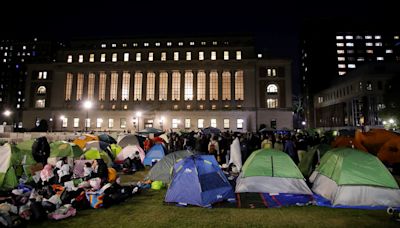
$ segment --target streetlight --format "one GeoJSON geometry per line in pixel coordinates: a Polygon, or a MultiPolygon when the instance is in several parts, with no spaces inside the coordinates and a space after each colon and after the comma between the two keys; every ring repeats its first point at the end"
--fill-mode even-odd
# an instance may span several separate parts
{"type": "Polygon", "coordinates": [[[85,126],[85,130],[87,133],[88,129],[89,121],[88,112],[92,107],[93,103],[91,101],[87,100],[88,101],[85,101],[83,105],[84,107],[85,110],[86,108],[86,113],[85,126]]]}
{"type": "MultiPolygon", "coordinates": [[[[12,112],[11,111],[7,109],[7,110],[4,111],[3,114],[6,118],[7,119],[11,116],[12,112]]],[[[7,121],[4,122],[7,124],[7,121]]]]}
{"type": "Polygon", "coordinates": [[[140,131],[140,118],[142,114],[139,110],[138,112],[136,112],[137,123],[138,127],[138,131],[140,131]]]}

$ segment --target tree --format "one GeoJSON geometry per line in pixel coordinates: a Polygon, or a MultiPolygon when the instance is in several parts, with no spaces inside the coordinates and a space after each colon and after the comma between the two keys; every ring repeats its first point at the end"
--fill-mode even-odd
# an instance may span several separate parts
{"type": "Polygon", "coordinates": [[[301,95],[295,96],[297,95],[293,96],[293,104],[294,120],[293,118],[295,128],[301,128],[302,126],[302,121],[304,121],[304,105],[303,98],[301,95]]]}

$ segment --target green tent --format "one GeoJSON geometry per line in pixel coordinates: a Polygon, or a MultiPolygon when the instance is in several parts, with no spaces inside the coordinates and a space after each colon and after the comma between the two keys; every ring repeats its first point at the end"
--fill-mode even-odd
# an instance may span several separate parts
{"type": "Polygon", "coordinates": [[[169,154],[165,156],[152,167],[148,174],[146,178],[147,179],[154,181],[161,181],[168,184],[171,182],[172,176],[172,170],[176,162],[177,162],[183,158],[187,157],[194,154],[190,151],[186,150],[181,150],[169,154]]]}
{"type": "Polygon", "coordinates": [[[122,147],[117,144],[110,144],[109,147],[112,153],[114,158],[116,158],[118,154],[122,151],[122,147]]]}
{"type": "Polygon", "coordinates": [[[311,147],[305,154],[298,165],[299,168],[301,172],[305,177],[309,177],[314,170],[316,165],[320,162],[321,157],[330,149],[331,149],[331,146],[326,144],[318,144],[318,145],[311,147]]]}
{"type": "Polygon", "coordinates": [[[311,191],[306,184],[303,176],[291,158],[284,152],[272,149],[260,149],[252,153],[243,165],[242,170],[237,180],[236,189],[236,193],[249,192],[276,193],[311,194],[311,191]]]}
{"type": "Polygon", "coordinates": [[[16,171],[17,176],[20,176],[24,174],[29,178],[31,178],[31,172],[30,170],[31,166],[37,164],[37,163],[34,159],[32,153],[32,146],[35,140],[26,140],[15,145],[11,145],[12,155],[12,164],[14,167],[16,171]]]}
{"type": "Polygon", "coordinates": [[[77,145],[76,144],[64,141],[55,141],[50,144],[50,156],[51,158],[56,157],[60,158],[65,157],[74,158],[78,158],[83,154],[83,150],[77,145]]]}
{"type": "Polygon", "coordinates": [[[110,167],[111,167],[113,161],[112,160],[106,152],[97,150],[98,149],[92,148],[88,150],[83,154],[83,155],[86,160],[103,159],[106,164],[110,167]]]}
{"type": "Polygon", "coordinates": [[[12,150],[11,145],[7,143],[2,146],[0,146],[0,190],[8,190],[12,189],[17,186],[18,182],[16,174],[14,168],[12,164],[13,159],[12,158],[12,150]]]}
{"type": "Polygon", "coordinates": [[[394,178],[380,160],[375,156],[365,152],[349,148],[337,148],[328,151],[322,158],[319,166],[310,177],[310,180],[313,184],[313,188],[314,192],[330,200],[333,205],[360,206],[400,206],[400,189],[394,178]]]}

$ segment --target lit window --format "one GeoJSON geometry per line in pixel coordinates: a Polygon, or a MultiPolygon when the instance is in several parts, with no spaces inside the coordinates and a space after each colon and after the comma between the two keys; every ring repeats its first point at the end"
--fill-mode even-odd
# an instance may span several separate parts
{"type": "Polygon", "coordinates": [[[36,100],[35,107],[36,108],[45,108],[45,99],[38,99],[40,100],[36,100]]]}
{"type": "Polygon", "coordinates": [[[211,60],[216,60],[216,51],[211,51],[211,60]]]}
{"type": "Polygon", "coordinates": [[[236,51],[236,60],[241,60],[242,59],[242,55],[241,51],[236,51]]]}
{"type": "Polygon", "coordinates": [[[354,64],[348,64],[348,68],[356,68],[356,65],[354,64]]]}
{"type": "Polygon", "coordinates": [[[397,40],[399,39],[399,36],[395,35],[397,36],[394,36],[394,39],[397,40]]]}
{"type": "Polygon", "coordinates": [[[147,75],[146,93],[146,100],[151,101],[149,100],[154,101],[155,97],[155,73],[151,72],[148,72],[147,75]]]}
{"type": "Polygon", "coordinates": [[[367,35],[366,34],[365,39],[372,39],[372,36],[371,35],[367,35]]]}
{"type": "Polygon", "coordinates": [[[125,118],[121,118],[120,121],[120,128],[126,128],[126,119],[125,118]]]}
{"type": "Polygon", "coordinates": [[[224,51],[224,60],[229,60],[229,51],[224,51]]]}
{"type": "Polygon", "coordinates": [[[191,105],[190,104],[186,106],[186,109],[189,110],[191,109],[191,105]]]}
{"type": "Polygon", "coordinates": [[[111,75],[110,93],[110,101],[115,101],[117,100],[118,84],[118,73],[114,72],[112,72],[111,75]]]}
{"type": "Polygon", "coordinates": [[[384,52],[389,53],[393,53],[393,50],[391,49],[386,49],[386,51],[384,52]]]}
{"type": "Polygon", "coordinates": [[[336,43],[336,46],[339,47],[343,47],[344,45],[344,43],[336,43]]]}
{"type": "Polygon", "coordinates": [[[267,93],[271,94],[275,94],[278,93],[278,88],[275,84],[271,84],[267,86],[267,93]]]}
{"type": "Polygon", "coordinates": [[[231,100],[231,76],[230,72],[224,71],[222,75],[222,99],[225,100],[231,100]]]}
{"type": "Polygon", "coordinates": [[[205,43],[207,42],[203,41],[202,40],[201,45],[205,46],[207,44],[205,43]]]}
{"type": "Polygon", "coordinates": [[[190,42],[190,45],[193,46],[195,45],[195,42],[190,42]]]}
{"type": "Polygon", "coordinates": [[[67,59],[67,63],[72,63],[72,55],[68,55],[67,59]]]}
{"type": "Polygon", "coordinates": [[[78,57],[78,61],[79,63],[83,63],[83,56],[81,53],[78,57]]]}
{"type": "Polygon", "coordinates": [[[198,119],[198,128],[200,129],[204,128],[204,119],[198,119]]]}
{"type": "Polygon", "coordinates": [[[353,47],[354,45],[354,43],[346,43],[346,46],[349,47],[353,47]]]}
{"type": "Polygon", "coordinates": [[[243,125],[244,121],[243,119],[237,119],[237,129],[243,129],[243,125]]]}
{"type": "Polygon", "coordinates": [[[133,98],[135,101],[142,100],[142,94],[143,78],[143,74],[140,72],[136,72],[134,76],[134,96],[133,98]]]}
{"type": "Polygon", "coordinates": [[[354,50],[347,50],[346,52],[349,54],[354,54],[354,50]]]}
{"type": "Polygon", "coordinates": [[[141,61],[141,53],[136,53],[136,61],[139,62],[141,61]]]}
{"type": "Polygon", "coordinates": [[[197,75],[197,100],[205,100],[206,96],[206,75],[204,71],[199,71],[197,75]]]}
{"type": "Polygon", "coordinates": [[[323,97],[318,97],[318,103],[322,103],[323,101],[323,97]]]}
{"type": "Polygon", "coordinates": [[[201,51],[199,53],[199,59],[200,61],[204,60],[204,53],[205,52],[201,51]]]}
{"type": "Polygon", "coordinates": [[[106,54],[104,53],[101,54],[100,62],[105,62],[106,60],[106,54]]]}
{"type": "Polygon", "coordinates": [[[44,86],[40,86],[37,90],[37,94],[46,94],[46,87],[44,86]]]}
{"type": "Polygon", "coordinates": [[[346,52],[343,50],[337,50],[337,54],[344,54],[346,52]]]}
{"type": "Polygon", "coordinates": [[[160,77],[159,82],[159,99],[160,101],[167,100],[168,88],[168,73],[166,72],[161,72],[159,76],[160,77]]]}
{"type": "Polygon", "coordinates": [[[179,59],[179,52],[174,52],[174,61],[178,61],[179,59]]]}
{"type": "Polygon", "coordinates": [[[336,40],[343,40],[343,36],[336,36],[336,40]]]}
{"type": "Polygon", "coordinates": [[[373,50],[370,49],[369,48],[366,52],[370,54],[373,54],[373,50]]]}
{"type": "Polygon", "coordinates": [[[89,62],[94,62],[95,56],[92,52],[89,56],[89,62]]]}
{"type": "Polygon", "coordinates": [[[223,119],[223,125],[224,129],[229,129],[230,127],[230,120],[228,119],[223,119]]]}
{"type": "Polygon", "coordinates": [[[101,44],[101,48],[106,48],[106,44],[102,43],[104,44],[101,44]]]}
{"type": "Polygon", "coordinates": [[[88,78],[88,98],[89,100],[93,100],[94,96],[95,82],[95,74],[93,73],[89,73],[88,78]]]}
{"type": "Polygon", "coordinates": [[[149,43],[145,42],[147,43],[144,43],[144,46],[147,47],[149,46],[149,43]]]}
{"type": "Polygon", "coordinates": [[[129,96],[130,80],[130,73],[128,72],[123,72],[122,79],[122,94],[121,98],[123,101],[127,101],[129,100],[129,96]]]}
{"type": "Polygon", "coordinates": [[[381,35],[375,35],[375,39],[381,39],[381,35]]]}
{"type": "Polygon", "coordinates": [[[384,59],[384,57],[377,57],[377,61],[383,61],[384,59]]]}
{"type": "Polygon", "coordinates": [[[79,126],[79,121],[80,123],[79,118],[74,118],[73,121],[73,126],[74,128],[78,128],[79,126]]]}
{"type": "Polygon", "coordinates": [[[356,39],[360,40],[364,38],[363,37],[359,35],[358,36],[357,34],[356,39]]]}
{"type": "Polygon", "coordinates": [[[344,64],[338,64],[338,68],[346,68],[346,65],[344,64]]]}
{"type": "Polygon", "coordinates": [[[364,57],[358,57],[357,60],[358,61],[360,62],[365,60],[364,57]]]}
{"type": "Polygon", "coordinates": [[[243,71],[241,70],[236,72],[235,73],[235,100],[244,100],[244,78],[243,71]]]}
{"type": "Polygon", "coordinates": [[[375,46],[382,46],[382,42],[377,42],[376,41],[375,46]]]}
{"type": "Polygon", "coordinates": [[[106,74],[104,72],[100,72],[99,79],[99,101],[104,101],[106,96],[105,97],[106,83],[106,74]]]}
{"type": "Polygon", "coordinates": [[[153,61],[154,59],[154,53],[153,52],[149,52],[148,57],[148,61],[153,61]]]}
{"type": "Polygon", "coordinates": [[[102,127],[103,119],[101,118],[97,118],[96,121],[96,126],[97,128],[101,128],[102,127]]]}
{"type": "Polygon", "coordinates": [[[115,48],[116,46],[115,42],[114,44],[113,42],[112,47],[115,48]]]}
{"type": "Polygon", "coordinates": [[[278,99],[274,98],[271,98],[267,99],[267,108],[278,108],[278,99]]]}
{"type": "Polygon", "coordinates": [[[161,61],[166,61],[167,59],[167,57],[166,52],[162,52],[161,55],[161,61]]]}
{"type": "Polygon", "coordinates": [[[128,62],[129,60],[129,53],[124,53],[124,62],[128,62]]]}
{"type": "Polygon", "coordinates": [[[368,42],[364,44],[367,46],[373,46],[373,43],[372,42],[368,42]]]}
{"type": "Polygon", "coordinates": [[[173,109],[176,110],[180,109],[179,108],[179,106],[177,105],[173,105],[173,109]]]}
{"type": "Polygon", "coordinates": [[[276,68],[267,68],[267,76],[271,77],[275,77],[277,75],[276,72],[276,68]]]}
{"type": "Polygon", "coordinates": [[[185,72],[185,81],[184,96],[184,100],[193,100],[193,73],[191,72],[185,72]]]}
{"type": "Polygon", "coordinates": [[[82,100],[83,90],[84,79],[84,75],[82,73],[78,73],[77,78],[76,96],[76,99],[77,101],[82,100]]]}
{"type": "Polygon", "coordinates": [[[216,128],[217,128],[217,123],[216,119],[211,119],[210,122],[210,126],[216,128]]]}
{"type": "Polygon", "coordinates": [[[71,73],[67,73],[66,79],[65,94],[65,100],[67,101],[71,100],[72,87],[73,79],[73,75],[71,73]]]}
{"type": "Polygon", "coordinates": [[[346,73],[346,71],[339,71],[338,74],[341,75],[345,75],[346,73]]]}
{"type": "Polygon", "coordinates": [[[345,61],[345,57],[338,57],[338,61],[345,61]]]}
{"type": "Polygon", "coordinates": [[[128,44],[124,43],[123,42],[122,47],[127,47],[127,45],[128,44]]]}
{"type": "Polygon", "coordinates": [[[346,34],[345,39],[352,40],[353,38],[353,36],[351,35],[347,35],[346,34]]]}
{"type": "Polygon", "coordinates": [[[159,47],[160,46],[160,42],[156,42],[155,45],[155,46],[159,47]]]}
{"type": "Polygon", "coordinates": [[[26,50],[26,46],[25,45],[21,48],[24,50],[26,50]]]}
{"type": "Polygon", "coordinates": [[[218,44],[217,41],[212,41],[214,42],[211,44],[216,45],[218,44]]]}
{"type": "Polygon", "coordinates": [[[199,109],[202,110],[204,109],[204,105],[200,104],[202,105],[199,105],[199,109]]]}
{"type": "Polygon", "coordinates": [[[181,76],[180,72],[173,72],[172,75],[172,95],[172,100],[180,100],[180,90],[181,76]]]}
{"type": "Polygon", "coordinates": [[[210,80],[209,86],[210,95],[209,93],[210,99],[211,100],[218,100],[218,73],[215,71],[211,71],[210,74],[210,80]]]}
{"type": "Polygon", "coordinates": [[[138,45],[138,43],[133,43],[133,47],[137,47],[138,45]]]}
{"type": "Polygon", "coordinates": [[[183,42],[178,42],[178,46],[183,46],[183,42]]]}
{"type": "Polygon", "coordinates": [[[191,59],[191,52],[186,52],[186,60],[190,61],[191,59]]]}
{"type": "Polygon", "coordinates": [[[114,119],[113,118],[109,118],[108,121],[108,128],[113,128],[114,126],[114,119]]]}
{"type": "Polygon", "coordinates": [[[65,117],[61,119],[62,123],[62,127],[64,128],[68,127],[68,118],[65,117]]]}
{"type": "Polygon", "coordinates": [[[187,129],[191,128],[191,119],[185,119],[185,128],[187,129]]]}
{"type": "Polygon", "coordinates": [[[259,58],[262,58],[262,54],[257,54],[258,59],[259,58]]]}
{"type": "Polygon", "coordinates": [[[117,53],[113,53],[112,56],[112,62],[117,62],[117,53]]]}
{"type": "Polygon", "coordinates": [[[172,46],[172,42],[167,42],[167,46],[172,46]]]}
{"type": "Polygon", "coordinates": [[[178,120],[180,119],[172,119],[172,127],[173,129],[177,129],[180,121],[178,120]]]}

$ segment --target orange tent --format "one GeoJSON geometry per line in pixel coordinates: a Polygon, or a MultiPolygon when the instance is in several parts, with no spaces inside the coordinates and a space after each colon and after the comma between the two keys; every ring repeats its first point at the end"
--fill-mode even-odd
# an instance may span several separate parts
{"type": "Polygon", "coordinates": [[[80,147],[82,149],[84,149],[87,142],[92,141],[97,141],[100,139],[97,136],[89,134],[84,134],[80,136],[73,141],[73,143],[74,143],[80,147]]]}

